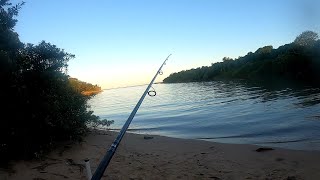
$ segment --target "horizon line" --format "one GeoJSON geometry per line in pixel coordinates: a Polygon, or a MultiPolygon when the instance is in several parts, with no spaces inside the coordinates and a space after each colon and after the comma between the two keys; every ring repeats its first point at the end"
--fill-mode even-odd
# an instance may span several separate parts
{"type": "MultiPolygon", "coordinates": [[[[134,85],[124,86],[109,88],[105,88],[101,90],[107,90],[118,89],[125,88],[136,87],[148,85],[149,84],[137,84],[139,85],[134,85]]],[[[160,84],[164,82],[154,82],[156,83],[152,83],[155,84],[160,84]]]]}

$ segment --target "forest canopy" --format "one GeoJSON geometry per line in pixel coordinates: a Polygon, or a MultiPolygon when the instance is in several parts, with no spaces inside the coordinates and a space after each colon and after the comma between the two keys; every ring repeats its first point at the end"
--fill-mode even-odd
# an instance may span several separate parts
{"type": "Polygon", "coordinates": [[[192,82],[203,81],[210,81],[220,79],[237,79],[266,81],[285,80],[297,81],[306,83],[319,84],[320,82],[320,42],[318,34],[312,31],[305,31],[300,34],[292,43],[281,46],[276,49],[271,46],[262,47],[253,52],[249,52],[245,56],[234,59],[228,57],[224,57],[221,62],[214,63],[210,66],[205,66],[194,69],[186,70],[175,73],[172,74],[163,80],[164,83],[192,82]]]}

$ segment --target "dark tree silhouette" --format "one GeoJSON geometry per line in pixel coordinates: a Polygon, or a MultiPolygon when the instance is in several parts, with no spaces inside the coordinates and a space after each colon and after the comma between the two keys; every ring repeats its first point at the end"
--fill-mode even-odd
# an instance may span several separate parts
{"type": "MultiPolygon", "coordinates": [[[[88,106],[87,101],[89,97],[83,95],[76,89],[72,85],[66,72],[68,61],[75,56],[68,53],[52,44],[43,41],[37,45],[21,43],[14,29],[17,20],[15,19],[23,3],[15,5],[10,4],[8,0],[0,0],[0,80],[1,84],[0,93],[0,97],[2,105],[0,109],[1,120],[0,121],[0,163],[4,163],[11,159],[31,158],[48,150],[58,141],[71,140],[80,140],[83,135],[87,132],[89,124],[99,124],[99,117],[94,115],[92,111],[87,110],[88,106]]],[[[109,125],[108,121],[103,120],[101,125],[109,125]]]]}
{"type": "Polygon", "coordinates": [[[294,41],[295,44],[303,46],[310,46],[314,45],[314,44],[319,37],[318,34],[312,31],[305,31],[298,36],[296,38],[294,41]]]}
{"type": "Polygon", "coordinates": [[[266,46],[258,49],[254,53],[250,52],[246,55],[233,60],[224,56],[221,62],[214,63],[210,66],[187,70],[172,74],[168,77],[164,79],[165,83],[185,82],[202,81],[207,81],[219,79],[237,79],[254,80],[265,81],[288,80],[298,81],[315,85],[320,83],[320,41],[316,32],[309,31],[305,31],[295,39],[295,42],[281,46],[277,49],[275,49],[271,46],[266,46]]]}

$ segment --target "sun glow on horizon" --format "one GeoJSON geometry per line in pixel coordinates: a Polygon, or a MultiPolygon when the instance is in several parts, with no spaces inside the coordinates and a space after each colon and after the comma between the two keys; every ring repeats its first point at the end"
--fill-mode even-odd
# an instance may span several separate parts
{"type": "Polygon", "coordinates": [[[157,2],[133,1],[104,1],[97,3],[79,3],[75,5],[73,1],[27,1],[19,13],[16,30],[22,42],[36,44],[44,40],[64,49],[68,52],[76,55],[76,59],[69,61],[69,75],[89,83],[97,84],[103,88],[108,88],[146,84],[150,81],[166,56],[171,53],[173,54],[164,70],[164,74],[158,77],[157,82],[161,81],[172,73],[202,66],[209,66],[213,63],[221,61],[223,57],[237,58],[239,56],[244,56],[249,52],[255,51],[261,47],[271,45],[276,48],[281,45],[292,42],[297,35],[304,31],[311,30],[320,33],[320,1],[311,0],[299,1],[286,0],[280,1],[272,0],[267,2],[263,1],[252,1],[245,3],[241,1],[227,0],[222,2],[210,1],[170,1],[166,0],[157,2]]]}

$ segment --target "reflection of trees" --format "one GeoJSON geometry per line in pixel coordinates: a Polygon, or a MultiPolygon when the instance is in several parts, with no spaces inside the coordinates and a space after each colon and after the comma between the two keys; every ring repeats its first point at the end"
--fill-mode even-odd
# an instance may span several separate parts
{"type": "MultiPolygon", "coordinates": [[[[311,86],[307,87],[301,86],[294,84],[289,84],[286,82],[282,83],[272,84],[260,84],[260,85],[263,90],[263,92],[261,92],[261,96],[262,102],[266,102],[274,100],[286,98],[291,97],[293,97],[299,100],[299,101],[300,102],[295,105],[302,106],[312,106],[320,103],[320,97],[319,92],[320,94],[320,88],[312,87],[311,86]]],[[[251,86],[249,85],[253,83],[247,83],[245,84],[251,86]]]]}
{"type": "Polygon", "coordinates": [[[296,98],[299,102],[295,104],[298,106],[312,106],[320,103],[320,88],[297,86],[296,84],[280,83],[268,83],[270,84],[262,83],[258,83],[241,80],[236,80],[232,81],[217,81],[201,83],[197,85],[207,88],[207,93],[214,93],[214,97],[219,99],[220,98],[226,99],[231,98],[227,102],[232,102],[238,100],[245,100],[250,99],[255,100],[255,99],[263,103],[279,99],[290,98],[296,98]]]}
{"type": "Polygon", "coordinates": [[[320,104],[320,88],[311,88],[309,89],[307,88],[305,89],[295,93],[295,97],[296,97],[302,100],[298,103],[295,105],[305,107],[309,106],[313,106],[319,104],[320,104]]]}

